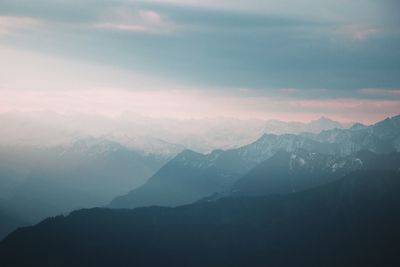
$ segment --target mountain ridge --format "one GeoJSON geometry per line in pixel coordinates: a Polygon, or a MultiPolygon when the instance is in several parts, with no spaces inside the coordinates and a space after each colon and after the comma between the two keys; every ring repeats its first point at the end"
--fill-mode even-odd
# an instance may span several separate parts
{"type": "Polygon", "coordinates": [[[400,236],[397,230],[400,222],[400,173],[392,171],[356,171],[338,180],[323,186],[284,196],[225,198],[214,202],[191,204],[175,208],[157,207],[113,210],[101,208],[75,211],[69,215],[50,218],[35,226],[22,228],[13,233],[0,243],[0,262],[9,266],[29,266],[33,265],[48,266],[124,266],[134,264],[138,266],[228,266],[246,266],[250,263],[254,266],[278,265],[323,266],[340,266],[397,265],[400,261],[395,245],[400,241],[400,236]]]}

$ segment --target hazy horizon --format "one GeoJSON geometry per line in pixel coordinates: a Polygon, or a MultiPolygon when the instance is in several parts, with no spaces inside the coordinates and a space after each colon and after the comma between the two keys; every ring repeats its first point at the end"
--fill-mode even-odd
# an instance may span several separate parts
{"type": "Polygon", "coordinates": [[[139,114],[128,113],[113,117],[91,114],[61,114],[53,112],[37,111],[33,112],[12,112],[0,114],[0,123],[5,127],[0,133],[0,146],[31,146],[36,147],[69,146],[84,139],[91,138],[118,142],[134,149],[150,150],[157,155],[156,150],[166,146],[175,147],[177,151],[184,148],[191,149],[201,152],[209,152],[216,149],[227,149],[241,146],[253,142],[264,134],[283,134],[287,133],[296,134],[304,132],[318,133],[323,130],[327,130],[335,128],[349,128],[353,123],[340,123],[324,117],[308,122],[297,122],[291,121],[287,122],[276,120],[225,118],[221,117],[192,119],[188,118],[160,118],[146,117],[139,114]]]}

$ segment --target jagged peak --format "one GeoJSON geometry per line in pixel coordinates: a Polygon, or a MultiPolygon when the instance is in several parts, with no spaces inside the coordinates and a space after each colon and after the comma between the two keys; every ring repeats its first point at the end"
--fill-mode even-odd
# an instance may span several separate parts
{"type": "Polygon", "coordinates": [[[361,123],[357,122],[358,123],[354,123],[350,128],[352,130],[357,130],[364,129],[369,126],[367,126],[361,123]]]}
{"type": "Polygon", "coordinates": [[[399,115],[393,116],[392,119],[399,120],[400,120],[400,113],[399,115]]]}
{"type": "Polygon", "coordinates": [[[180,156],[197,155],[203,155],[204,157],[204,154],[200,153],[190,149],[185,149],[177,155],[177,157],[180,156]]]}
{"type": "Polygon", "coordinates": [[[313,122],[331,122],[338,123],[338,122],[331,119],[329,117],[321,116],[320,118],[312,121],[313,122]]]}

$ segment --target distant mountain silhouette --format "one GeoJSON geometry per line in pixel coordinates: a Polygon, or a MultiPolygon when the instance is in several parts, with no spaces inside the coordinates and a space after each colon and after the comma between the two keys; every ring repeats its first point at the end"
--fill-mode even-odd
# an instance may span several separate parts
{"type": "Polygon", "coordinates": [[[76,211],[65,217],[61,216],[50,218],[35,226],[19,229],[0,242],[0,266],[223,266],[398,266],[400,262],[397,245],[400,241],[400,173],[392,171],[368,171],[354,172],[329,184],[298,193],[294,193],[284,196],[228,198],[213,202],[192,204],[176,208],[163,208],[157,207],[126,210],[93,209],[76,211]]]}
{"type": "Polygon", "coordinates": [[[115,142],[104,139],[86,138],[77,141],[69,146],[64,147],[44,148],[24,147],[0,148],[0,194],[11,210],[31,223],[35,223],[49,216],[53,216],[80,208],[102,206],[108,203],[116,196],[123,194],[142,184],[164,164],[168,161],[170,156],[149,154],[129,149],[115,142]]]}
{"type": "Polygon", "coordinates": [[[182,151],[182,146],[192,150],[204,153],[208,153],[216,149],[228,149],[237,148],[252,142],[264,133],[277,134],[298,134],[302,132],[309,132],[318,133],[324,130],[346,127],[350,125],[343,125],[327,118],[323,118],[309,122],[290,122],[275,120],[222,118],[184,119],[186,120],[152,118],[133,113],[125,113],[118,117],[111,119],[100,116],[87,115],[83,114],[65,115],[49,112],[37,111],[39,112],[13,112],[0,114],[0,123],[3,127],[0,133],[0,145],[16,145],[53,146],[67,144],[73,140],[80,139],[85,135],[102,136],[108,139],[116,141],[130,148],[147,152],[163,153],[178,152],[182,151]]]}
{"type": "Polygon", "coordinates": [[[318,133],[324,130],[328,130],[337,128],[339,129],[346,128],[345,125],[338,122],[322,116],[318,119],[312,121],[308,123],[296,122],[287,122],[276,120],[272,120],[265,122],[263,129],[263,133],[282,134],[298,134],[304,132],[318,133]]]}
{"type": "Polygon", "coordinates": [[[318,134],[306,134],[302,135],[314,140],[325,143],[335,144],[336,148],[336,154],[347,155],[362,150],[368,150],[379,153],[389,153],[395,151],[400,151],[400,115],[386,119],[368,127],[360,124],[356,124],[349,129],[335,129],[323,131],[318,134]]]}

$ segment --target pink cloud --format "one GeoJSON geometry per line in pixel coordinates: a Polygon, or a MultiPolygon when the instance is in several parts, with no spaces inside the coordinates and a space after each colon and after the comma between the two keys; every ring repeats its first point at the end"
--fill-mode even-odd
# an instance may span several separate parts
{"type": "Polygon", "coordinates": [[[131,11],[126,9],[120,8],[113,8],[104,15],[100,16],[99,21],[91,25],[94,27],[100,29],[123,31],[140,32],[156,33],[167,32],[174,30],[174,24],[165,16],[155,11],[151,10],[147,10],[131,11]]]}
{"type": "Polygon", "coordinates": [[[13,31],[30,28],[39,26],[43,24],[43,22],[35,18],[22,16],[0,16],[0,34],[9,34],[13,32],[13,31]]]}
{"type": "Polygon", "coordinates": [[[339,37],[349,39],[353,41],[363,41],[368,39],[378,34],[382,31],[380,28],[371,25],[361,24],[349,24],[337,28],[332,31],[333,35],[339,37]]]}
{"type": "Polygon", "coordinates": [[[359,92],[365,95],[375,96],[386,97],[400,97],[400,89],[392,89],[374,88],[366,88],[358,90],[361,91],[359,92]]]}
{"type": "Polygon", "coordinates": [[[100,23],[94,24],[95,29],[96,28],[114,30],[128,31],[141,32],[148,31],[149,29],[144,26],[140,25],[130,24],[124,24],[112,23],[108,22],[106,23],[100,23]]]}

